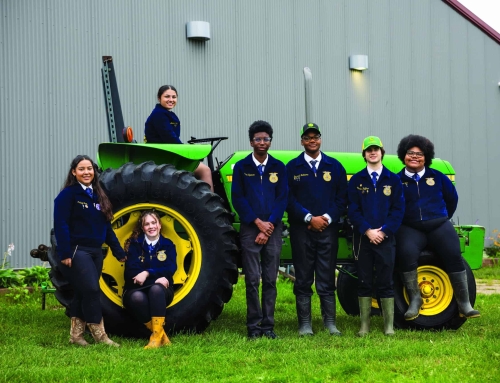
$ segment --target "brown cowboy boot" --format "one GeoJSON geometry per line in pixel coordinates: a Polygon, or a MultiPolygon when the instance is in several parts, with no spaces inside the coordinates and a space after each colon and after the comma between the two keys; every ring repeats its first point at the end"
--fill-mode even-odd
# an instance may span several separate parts
{"type": "Polygon", "coordinates": [[[82,346],[86,346],[89,345],[86,341],[83,336],[85,331],[86,322],[81,319],[77,317],[71,317],[70,342],[70,343],[75,344],[82,346]]]}
{"type": "Polygon", "coordinates": [[[87,323],[87,324],[94,339],[96,343],[103,343],[111,346],[118,347],[119,347],[119,344],[114,342],[110,339],[108,337],[105,331],[104,324],[103,325],[103,320],[102,318],[99,324],[87,323]]]}

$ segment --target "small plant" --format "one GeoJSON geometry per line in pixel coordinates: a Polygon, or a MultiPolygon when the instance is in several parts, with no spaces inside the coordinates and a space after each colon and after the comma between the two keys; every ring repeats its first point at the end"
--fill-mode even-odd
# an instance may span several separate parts
{"type": "Polygon", "coordinates": [[[500,257],[500,234],[499,230],[496,229],[492,231],[492,236],[487,238],[489,240],[493,242],[490,246],[486,246],[484,249],[485,254],[490,257],[497,258],[495,257],[500,257]]]}
{"type": "Polygon", "coordinates": [[[0,271],[0,288],[8,288],[21,285],[21,280],[16,272],[12,269],[8,268],[9,263],[6,257],[11,257],[15,247],[13,243],[8,245],[7,251],[4,252],[1,266],[0,271]]]}
{"type": "Polygon", "coordinates": [[[4,252],[2,261],[2,265],[1,269],[6,269],[4,268],[8,267],[7,256],[12,256],[12,252],[14,251],[15,247],[13,243],[12,243],[8,245],[8,248],[6,252],[4,252]]]}
{"type": "Polygon", "coordinates": [[[14,302],[22,302],[30,299],[30,292],[28,289],[26,284],[23,284],[23,285],[11,287],[9,293],[5,295],[9,299],[14,302]]]}
{"type": "Polygon", "coordinates": [[[18,274],[19,274],[22,279],[23,283],[29,286],[40,286],[44,282],[50,282],[49,274],[49,270],[45,267],[41,266],[33,266],[33,267],[20,270],[18,274]]]}
{"type": "Polygon", "coordinates": [[[12,269],[0,269],[0,288],[8,288],[21,285],[21,279],[20,279],[18,274],[12,269]]]}

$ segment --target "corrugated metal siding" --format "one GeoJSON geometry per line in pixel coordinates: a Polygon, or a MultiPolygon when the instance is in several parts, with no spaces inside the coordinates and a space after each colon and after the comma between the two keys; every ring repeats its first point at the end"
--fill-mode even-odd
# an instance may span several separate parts
{"type": "Polygon", "coordinates": [[[359,0],[273,0],[238,1],[216,0],[155,0],[139,2],[128,0],[88,1],[35,0],[1,1],[0,74],[1,221],[1,250],[14,241],[16,248],[11,264],[17,268],[39,263],[28,258],[29,249],[48,241],[52,218],[52,202],[64,180],[70,160],[78,153],[95,154],[98,143],[108,139],[100,71],[102,55],[113,55],[125,123],[134,127],[137,140],[142,141],[144,122],[156,103],[156,90],[163,84],[175,84],[180,94],[176,110],[182,121],[184,142],[190,137],[229,136],[215,152],[220,161],[234,151],[249,148],[247,128],[256,119],[269,120],[275,129],[274,149],[300,149],[298,131],[305,121],[303,67],[310,67],[313,74],[314,119],[323,129],[323,146],[326,150],[359,151],[361,140],[372,133],[381,136],[388,153],[395,153],[400,138],[409,133],[425,134],[435,142],[437,156],[450,160],[456,170],[460,202],[457,214],[461,223],[473,223],[477,220],[489,229],[500,228],[500,207],[495,198],[500,182],[494,175],[500,158],[495,142],[500,118],[500,46],[440,0],[359,0]],[[212,39],[205,43],[186,40],[185,23],[194,20],[210,21],[212,39]],[[353,54],[368,54],[369,70],[362,73],[348,71],[348,57],[353,54]]]}

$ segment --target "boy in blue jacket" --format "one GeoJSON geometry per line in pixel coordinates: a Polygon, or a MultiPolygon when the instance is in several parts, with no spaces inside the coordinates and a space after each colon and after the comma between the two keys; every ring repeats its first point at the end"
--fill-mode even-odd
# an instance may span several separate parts
{"type": "Polygon", "coordinates": [[[381,141],[378,137],[370,136],[363,141],[362,155],[368,166],[352,177],[349,183],[349,196],[348,217],[353,227],[353,251],[358,270],[358,297],[360,310],[361,326],[358,336],[365,336],[369,330],[374,274],[376,269],[376,281],[377,295],[380,299],[384,320],[384,335],[393,335],[394,302],[393,279],[393,274],[395,259],[395,233],[400,226],[403,218],[405,206],[401,181],[397,175],[391,172],[381,164],[385,151],[381,141]]]}
{"type": "Polygon", "coordinates": [[[247,322],[248,338],[252,340],[263,336],[275,340],[277,336],[274,331],[274,315],[277,292],[276,283],[282,244],[282,225],[281,221],[286,207],[288,190],[285,165],[268,154],[273,134],[273,129],[269,123],[260,120],[254,122],[249,129],[250,144],[254,152],[236,163],[233,170],[232,187],[232,203],[240,218],[240,239],[242,250],[242,264],[245,277],[247,308],[247,322]],[[262,274],[262,308],[259,299],[259,287],[262,274]]]}
{"type": "Polygon", "coordinates": [[[336,327],[335,272],[338,247],[339,219],[346,213],[347,197],[347,181],[345,169],[337,160],[326,155],[320,151],[321,143],[321,135],[319,127],[313,123],[305,124],[301,131],[301,144],[306,151],[287,164],[288,183],[290,189],[288,206],[287,208],[293,261],[296,279],[294,287],[300,336],[313,335],[311,312],[311,297],[313,293],[311,286],[315,282],[317,292],[320,298],[324,326],[328,329],[331,335],[342,335],[336,327]]]}

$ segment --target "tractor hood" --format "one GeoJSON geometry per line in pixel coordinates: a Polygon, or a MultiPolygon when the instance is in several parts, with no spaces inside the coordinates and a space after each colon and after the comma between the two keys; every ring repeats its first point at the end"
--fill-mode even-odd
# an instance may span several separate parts
{"type": "Polygon", "coordinates": [[[112,168],[117,169],[122,165],[129,162],[137,164],[152,160],[157,164],[173,164],[176,168],[190,171],[194,171],[198,165],[211,151],[211,146],[200,144],[193,145],[189,144],[150,144],[128,143],[101,143],[98,149],[97,160],[99,167],[103,169],[112,168]]]}

